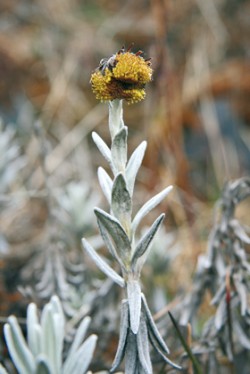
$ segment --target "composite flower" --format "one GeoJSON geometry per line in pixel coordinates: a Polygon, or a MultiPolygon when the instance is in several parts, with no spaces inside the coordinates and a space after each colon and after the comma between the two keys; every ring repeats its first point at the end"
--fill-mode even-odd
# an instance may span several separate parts
{"type": "Polygon", "coordinates": [[[135,54],[130,51],[130,49],[126,50],[123,48],[108,59],[102,59],[98,68],[94,72],[91,77],[91,81],[92,89],[97,99],[103,101],[111,101],[117,99],[123,99],[130,103],[134,103],[143,100],[145,97],[145,85],[152,80],[152,71],[150,59],[145,59],[141,56],[142,52],[140,51],[135,54]]]}

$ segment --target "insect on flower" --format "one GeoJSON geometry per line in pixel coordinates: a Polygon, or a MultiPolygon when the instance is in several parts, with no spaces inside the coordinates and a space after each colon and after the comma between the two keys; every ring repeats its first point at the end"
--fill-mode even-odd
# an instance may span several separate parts
{"type": "Polygon", "coordinates": [[[142,100],[145,96],[145,86],[152,78],[152,72],[150,59],[145,59],[141,56],[143,52],[139,51],[135,54],[131,52],[131,47],[126,50],[123,46],[118,52],[114,54],[109,58],[103,58],[100,62],[99,67],[94,72],[91,77],[91,83],[93,91],[97,99],[104,101],[119,99],[125,99],[127,102],[132,103],[142,100]]]}

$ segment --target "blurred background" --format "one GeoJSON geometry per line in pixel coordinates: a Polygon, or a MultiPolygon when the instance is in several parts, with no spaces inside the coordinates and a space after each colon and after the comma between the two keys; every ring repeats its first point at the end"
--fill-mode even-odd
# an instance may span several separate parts
{"type": "MultiPolygon", "coordinates": [[[[249,36],[250,2],[245,0],[150,0],[124,1],[94,0],[1,0],[0,7],[0,195],[0,314],[2,318],[13,311],[21,317],[28,300],[46,300],[54,291],[68,301],[65,305],[69,315],[83,303],[88,304],[99,285],[95,279],[97,270],[88,258],[83,258],[83,268],[75,268],[84,255],[79,242],[82,236],[91,236],[96,245],[100,245],[92,209],[97,204],[106,208],[97,183],[96,172],[98,164],[107,167],[92,142],[91,133],[94,129],[110,144],[107,125],[108,105],[96,101],[89,83],[91,74],[102,58],[111,56],[123,46],[128,47],[133,43],[132,52],[143,50],[145,58],[152,57],[153,81],[148,85],[146,100],[136,105],[124,105],[125,122],[129,128],[129,154],[144,138],[149,143],[138,181],[134,210],[155,193],[172,183],[175,191],[159,209],[167,211],[167,218],[161,242],[149,261],[143,276],[147,291],[163,288],[166,298],[152,296],[152,304],[156,311],[180,289],[189,289],[198,255],[206,250],[208,234],[211,228],[213,207],[226,181],[248,175],[250,167],[250,78],[249,59],[250,53],[249,36]],[[55,263],[63,277],[58,281],[55,277],[55,269],[49,265],[48,259],[55,263]],[[59,256],[62,252],[67,254],[66,259],[59,256]],[[166,271],[169,259],[172,267],[166,271]]],[[[248,221],[249,201],[238,212],[240,218],[248,221]]]]}

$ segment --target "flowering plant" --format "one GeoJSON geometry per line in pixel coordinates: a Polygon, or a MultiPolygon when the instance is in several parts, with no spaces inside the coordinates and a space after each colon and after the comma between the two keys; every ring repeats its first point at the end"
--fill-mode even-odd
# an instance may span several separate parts
{"type": "Polygon", "coordinates": [[[92,74],[91,81],[93,90],[97,98],[103,100],[109,100],[109,129],[111,137],[111,144],[110,148],[97,133],[93,133],[93,139],[99,150],[108,162],[113,175],[112,179],[102,167],[98,169],[99,182],[110,207],[110,213],[106,212],[99,208],[94,209],[100,232],[104,242],[112,256],[119,263],[121,270],[121,275],[109,266],[97,253],[84,237],[82,242],[85,249],[102,271],[115,282],[126,289],[127,298],[123,301],[121,311],[120,336],[117,352],[111,369],[112,373],[118,368],[125,355],[125,373],[152,374],[153,370],[149,352],[149,342],[164,360],[176,369],[182,369],[166,357],[169,351],[157,328],[140,287],[140,273],[149,252],[150,246],[163,221],[165,214],[161,214],[153,223],[146,233],[138,241],[136,236],[138,226],[144,217],[164,199],[171,190],[172,186],[166,188],[143,205],[132,219],[133,194],[136,177],[142,162],[147,145],[145,141],[139,145],[128,160],[127,155],[127,142],[128,130],[123,121],[122,98],[131,103],[141,100],[145,97],[145,84],[151,80],[152,72],[149,61],[141,58],[141,52],[134,54],[129,51],[125,52],[124,48],[109,59],[100,62],[99,68],[92,74]]]}

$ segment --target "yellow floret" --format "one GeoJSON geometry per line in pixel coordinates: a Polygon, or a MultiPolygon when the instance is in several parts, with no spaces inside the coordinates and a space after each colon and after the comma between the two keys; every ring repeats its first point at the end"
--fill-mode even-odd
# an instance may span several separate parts
{"type": "Polygon", "coordinates": [[[104,101],[108,101],[118,99],[124,99],[129,103],[134,103],[143,100],[145,97],[145,84],[151,80],[152,76],[152,70],[148,61],[146,61],[141,57],[129,52],[120,53],[122,52],[116,54],[114,67],[107,66],[105,69],[98,69],[91,75],[91,81],[92,89],[97,99],[104,101]]]}
{"type": "Polygon", "coordinates": [[[151,80],[152,76],[152,70],[146,61],[141,57],[133,54],[129,52],[122,54],[117,54],[116,59],[117,63],[113,70],[113,74],[116,79],[129,82],[145,84],[151,80]]]}

